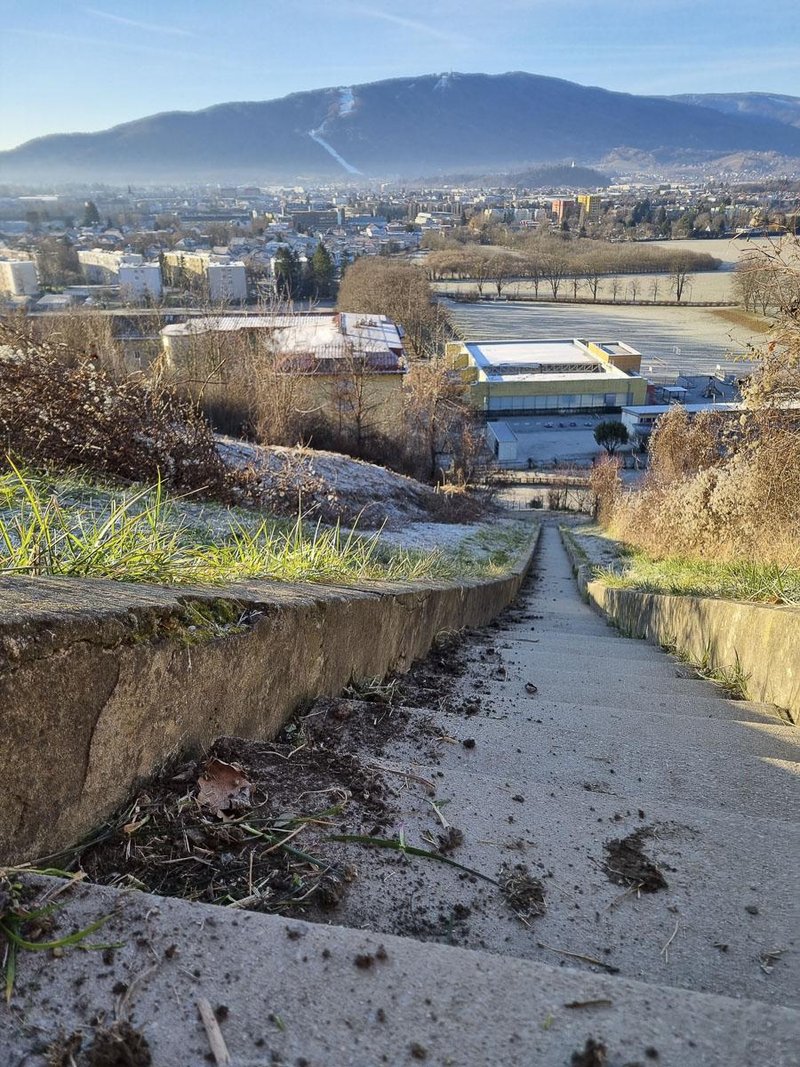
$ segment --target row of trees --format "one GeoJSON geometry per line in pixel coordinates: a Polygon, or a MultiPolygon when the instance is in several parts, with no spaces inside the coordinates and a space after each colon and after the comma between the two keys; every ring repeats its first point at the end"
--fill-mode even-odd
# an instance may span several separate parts
{"type": "Polygon", "coordinates": [[[537,299],[542,286],[555,301],[564,289],[570,289],[574,299],[580,286],[586,287],[593,301],[597,301],[600,284],[603,277],[624,274],[663,273],[670,277],[675,299],[680,301],[685,293],[689,274],[694,271],[716,269],[721,262],[708,254],[679,249],[664,249],[643,245],[617,245],[585,240],[566,240],[552,236],[544,236],[517,243],[516,248],[456,247],[430,253],[426,260],[426,269],[431,280],[454,278],[474,281],[479,295],[483,295],[486,285],[492,285],[499,297],[510,280],[524,279],[530,283],[537,299]]]}

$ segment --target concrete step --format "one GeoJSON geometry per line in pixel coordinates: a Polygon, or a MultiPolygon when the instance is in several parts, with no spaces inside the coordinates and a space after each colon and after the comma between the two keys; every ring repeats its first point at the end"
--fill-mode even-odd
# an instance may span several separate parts
{"type": "Polygon", "coordinates": [[[478,652],[479,666],[493,678],[498,666],[505,666],[508,679],[518,675],[531,676],[532,672],[544,672],[545,679],[561,674],[568,674],[570,684],[575,685],[577,675],[594,685],[602,683],[614,687],[621,686],[673,693],[684,692],[696,695],[726,698],[725,690],[701,677],[688,666],[675,662],[663,655],[650,659],[631,659],[598,653],[593,646],[593,639],[589,639],[581,648],[562,646],[543,647],[533,642],[506,642],[487,646],[495,652],[478,652]]]}
{"type": "Polygon", "coordinates": [[[519,607],[516,611],[512,609],[493,623],[484,628],[488,632],[497,631],[506,632],[511,629],[519,627],[521,633],[530,632],[532,624],[539,631],[555,630],[559,632],[566,630],[587,636],[602,638],[618,632],[612,625],[589,609],[579,600],[575,603],[555,602],[544,602],[534,593],[523,593],[519,607]]]}
{"type": "Polygon", "coordinates": [[[548,630],[542,628],[542,619],[516,626],[514,631],[493,638],[499,648],[530,644],[538,646],[536,651],[559,650],[579,653],[589,649],[597,657],[621,657],[628,661],[636,661],[643,660],[653,662],[667,661],[678,667],[683,667],[682,662],[658,647],[644,640],[623,637],[611,628],[607,628],[605,633],[593,635],[590,642],[581,638],[571,641],[568,636],[561,634],[555,636],[548,630]]]}
{"type": "MultiPolygon", "coordinates": [[[[681,716],[714,719],[723,722],[749,722],[771,726],[779,726],[795,731],[795,737],[800,738],[797,728],[781,717],[777,709],[773,706],[745,701],[722,700],[717,697],[688,698],[684,696],[674,697],[668,694],[655,694],[652,700],[646,700],[646,708],[639,709],[649,714],[659,714],[667,716],[671,720],[681,716]]],[[[609,707],[613,709],[614,704],[587,701],[575,703],[568,700],[545,700],[536,693],[538,711],[556,712],[560,709],[581,711],[585,715],[591,714],[595,708],[609,707]]],[[[476,714],[475,718],[487,717],[505,719],[514,713],[505,706],[505,702],[489,698],[485,692],[478,692],[483,708],[476,714]]],[[[455,711],[458,718],[464,717],[462,711],[455,711]]],[[[610,696],[606,693],[605,700],[611,700],[610,696]]]]}
{"type": "Polygon", "coordinates": [[[487,679],[500,692],[505,684],[510,688],[515,681],[536,683],[543,696],[564,697],[568,691],[577,695],[584,686],[593,693],[603,685],[619,704],[616,693],[647,694],[662,693],[724,699],[726,694],[720,687],[700,678],[688,676],[688,672],[678,673],[672,664],[660,662],[634,666],[630,662],[573,653],[567,647],[559,654],[547,650],[539,652],[534,645],[521,645],[510,650],[499,650],[501,654],[482,659],[479,652],[474,667],[478,677],[487,679]],[[505,671],[498,672],[498,667],[505,667],[505,671]]]}
{"type": "Polygon", "coordinates": [[[503,866],[523,864],[542,884],[547,906],[545,914],[520,922],[496,887],[437,861],[354,844],[342,844],[342,859],[359,871],[336,915],[336,922],[539,960],[581,967],[577,957],[602,961],[632,979],[730,995],[755,997],[800,1008],[800,942],[793,888],[800,873],[800,833],[789,819],[750,818],[653,799],[638,801],[604,792],[603,780],[587,780],[579,793],[572,782],[543,783],[519,774],[501,778],[474,771],[443,770],[437,765],[406,764],[386,757],[382,764],[408,770],[436,785],[433,799],[411,778],[399,801],[401,810],[385,837],[404,836],[405,842],[431,850],[443,830],[430,799],[450,825],[464,833],[464,843],[448,854],[461,864],[497,879],[503,866]],[[609,876],[606,843],[645,829],[642,851],[663,873],[667,888],[638,894],[609,876]]]}
{"type": "Polygon", "coordinates": [[[481,668],[458,682],[456,687],[458,698],[464,698],[477,694],[488,703],[500,708],[508,707],[527,696],[526,686],[531,683],[536,686],[538,699],[587,706],[607,706],[626,707],[633,711],[668,710],[672,707],[696,708],[705,711],[713,701],[720,705],[718,710],[735,718],[737,701],[728,701],[721,689],[700,680],[676,678],[650,678],[639,675],[634,676],[620,669],[599,667],[581,672],[571,669],[566,654],[564,668],[553,670],[527,664],[523,667],[507,662],[505,672],[497,673],[497,668],[481,663],[481,668]]]}
{"type": "Polygon", "coordinates": [[[426,1063],[458,1067],[503,1063],[504,1067],[566,1067],[590,1040],[606,1045],[609,1065],[655,1062],[665,1067],[742,1067],[758,1064],[786,1067],[796,1064],[800,1013],[768,1003],[716,996],[405,939],[88,886],[78,886],[60,897],[59,930],[73,930],[109,913],[102,939],[124,943],[106,955],[72,950],[56,961],[47,953],[22,953],[12,1008],[0,1010],[0,1063],[44,1067],[46,1045],[58,1036],[82,1033],[84,1050],[91,1045],[97,1028],[122,1017],[139,1030],[149,1045],[152,1067],[196,1067],[216,1059],[198,1015],[198,999],[205,998],[217,1014],[219,1030],[234,1067],[264,1067],[268,1064],[350,1067],[426,1063]]]}
{"type": "Polygon", "coordinates": [[[685,803],[747,815],[773,815],[781,820],[796,808],[800,763],[796,728],[681,716],[677,724],[668,715],[603,707],[576,709],[562,704],[555,708],[542,706],[534,696],[523,703],[495,704],[491,715],[463,720],[418,712],[432,717],[432,736],[447,735],[475,740],[476,746],[468,750],[461,745],[427,745],[421,750],[418,741],[396,741],[385,750],[403,761],[429,763],[433,754],[441,770],[469,768],[483,774],[501,778],[510,775],[581,791],[586,781],[602,781],[609,792],[634,801],[652,799],[685,803]]]}

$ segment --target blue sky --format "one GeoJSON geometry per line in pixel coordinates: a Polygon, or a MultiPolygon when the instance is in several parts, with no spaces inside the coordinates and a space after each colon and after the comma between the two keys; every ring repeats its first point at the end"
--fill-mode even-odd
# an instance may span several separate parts
{"type": "Polygon", "coordinates": [[[338,0],[160,0],[93,0],[86,4],[65,0],[0,0],[0,149],[46,133],[98,129],[164,110],[191,110],[227,101],[267,99],[299,90],[450,70],[496,72],[525,70],[617,90],[651,94],[753,90],[800,95],[800,41],[795,0],[490,0],[338,0]]]}

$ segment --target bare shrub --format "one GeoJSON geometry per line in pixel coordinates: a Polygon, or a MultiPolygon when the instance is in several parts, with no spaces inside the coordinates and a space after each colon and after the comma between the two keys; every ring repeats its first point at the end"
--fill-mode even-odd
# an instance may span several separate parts
{"type": "Polygon", "coordinates": [[[165,391],[155,391],[135,381],[114,382],[108,374],[86,359],[72,365],[58,349],[18,333],[12,325],[0,324],[0,450],[38,466],[65,469],[78,467],[121,479],[153,482],[160,477],[166,489],[190,491],[229,500],[246,482],[230,477],[217,453],[211,428],[191,403],[165,391]]]}
{"type": "Polygon", "coordinates": [[[594,512],[597,519],[604,524],[608,523],[616,513],[621,487],[619,458],[609,455],[605,455],[599,459],[592,469],[590,477],[590,486],[595,498],[594,512]]]}
{"type": "Polygon", "coordinates": [[[764,269],[770,277],[792,275],[794,280],[773,297],[781,302],[780,318],[767,344],[757,353],[758,365],[744,390],[742,412],[733,421],[711,412],[692,418],[678,405],[660,419],[650,441],[650,467],[642,489],[611,491],[600,475],[600,517],[617,537],[658,557],[681,555],[713,561],[739,559],[793,566],[800,564],[800,301],[789,298],[800,277],[796,243],[765,258],[764,269]]]}

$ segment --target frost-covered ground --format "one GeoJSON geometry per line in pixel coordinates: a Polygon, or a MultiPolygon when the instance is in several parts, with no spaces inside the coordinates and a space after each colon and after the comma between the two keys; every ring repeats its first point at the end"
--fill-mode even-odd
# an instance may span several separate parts
{"type": "Polygon", "coordinates": [[[304,513],[327,520],[339,518],[347,524],[358,519],[359,528],[403,528],[408,522],[451,521],[475,518],[480,507],[464,499],[437,492],[432,487],[379,466],[336,453],[303,448],[267,447],[227,437],[219,437],[216,444],[224,462],[230,466],[253,471],[262,486],[265,506],[282,513],[296,513],[299,500],[304,513]]]}

